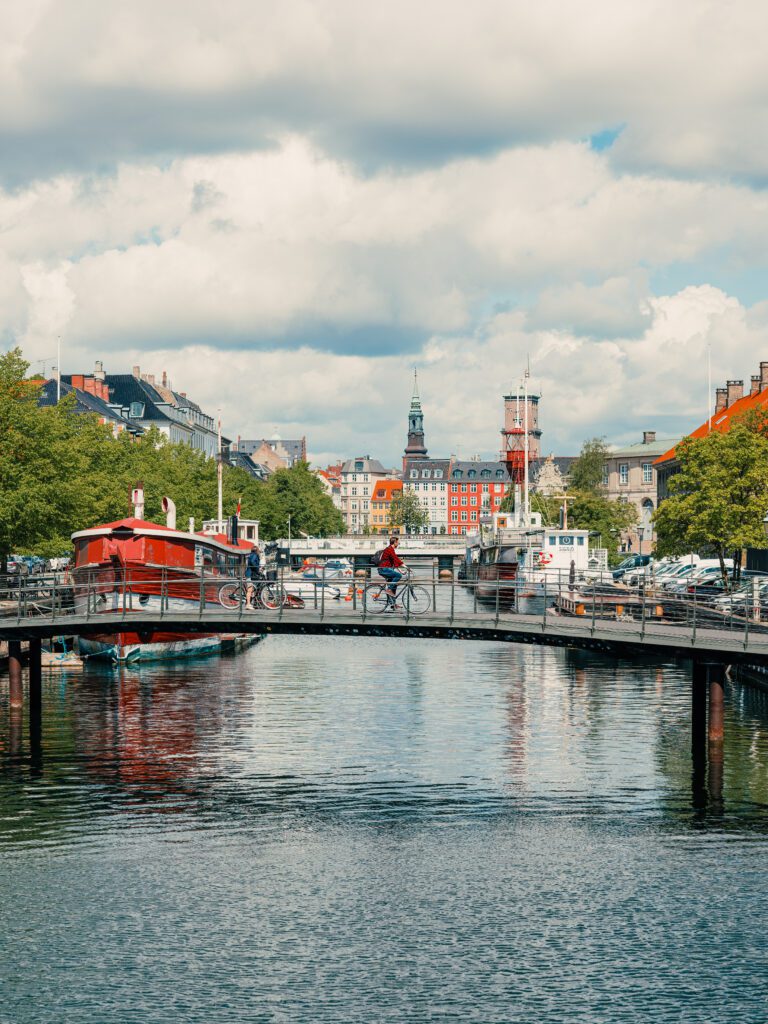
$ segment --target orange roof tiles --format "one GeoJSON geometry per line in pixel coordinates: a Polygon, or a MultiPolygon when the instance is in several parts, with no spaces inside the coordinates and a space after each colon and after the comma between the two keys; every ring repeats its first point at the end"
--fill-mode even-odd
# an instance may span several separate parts
{"type": "MultiPolygon", "coordinates": [[[[735,419],[754,409],[768,407],[768,388],[753,395],[749,394],[734,402],[728,407],[718,413],[712,415],[710,430],[725,433],[729,431],[735,419]]],[[[701,438],[707,435],[710,431],[709,421],[705,421],[701,426],[686,436],[693,438],[701,438]]],[[[659,465],[675,458],[676,452],[675,446],[655,460],[654,465],[659,465]]]]}
{"type": "Polygon", "coordinates": [[[371,496],[372,500],[380,500],[391,501],[396,491],[402,490],[404,484],[399,480],[382,480],[377,483],[374,491],[371,496]]]}

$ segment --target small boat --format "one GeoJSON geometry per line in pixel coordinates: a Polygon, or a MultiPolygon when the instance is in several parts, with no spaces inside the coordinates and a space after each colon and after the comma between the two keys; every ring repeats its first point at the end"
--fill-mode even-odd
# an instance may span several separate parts
{"type": "Polygon", "coordinates": [[[79,638],[79,652],[90,657],[104,658],[115,663],[164,660],[215,653],[232,642],[237,634],[191,633],[154,628],[137,630],[130,627],[130,615],[155,612],[159,621],[164,610],[197,612],[201,604],[220,609],[224,603],[220,596],[223,587],[243,578],[248,554],[252,547],[250,542],[221,534],[213,535],[179,531],[175,526],[175,509],[170,499],[163,499],[169,513],[166,526],[143,520],[143,491],[134,491],[135,511],[132,517],[77,532],[71,536],[76,550],[72,578],[76,613],[88,611],[91,616],[117,611],[125,613],[127,621],[125,629],[79,638]]]}

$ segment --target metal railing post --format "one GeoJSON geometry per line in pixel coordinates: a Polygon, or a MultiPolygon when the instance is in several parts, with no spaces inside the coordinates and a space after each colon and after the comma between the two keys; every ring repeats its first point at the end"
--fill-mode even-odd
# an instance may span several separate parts
{"type": "Polygon", "coordinates": [[[278,620],[281,620],[283,616],[283,612],[285,601],[284,576],[285,565],[280,565],[280,594],[278,620]]]}
{"type": "Polygon", "coordinates": [[[594,635],[595,629],[596,601],[596,583],[593,583],[592,604],[591,629],[591,635],[594,635]]]}
{"type": "Polygon", "coordinates": [[[436,612],[437,608],[436,595],[437,591],[436,586],[436,564],[433,560],[432,567],[432,600],[433,608],[436,612]]]}
{"type": "Polygon", "coordinates": [[[160,587],[160,617],[162,618],[167,607],[167,569],[164,565],[161,570],[160,587]]]}
{"type": "Polygon", "coordinates": [[[53,577],[51,593],[51,616],[54,621],[56,617],[57,589],[57,578],[54,573],[53,577]]]}
{"type": "MultiPolygon", "coordinates": [[[[244,610],[246,590],[245,577],[245,563],[241,558],[238,570],[238,618],[242,619],[244,610]]],[[[254,595],[256,592],[254,587],[254,589],[254,595]]]]}
{"type": "Polygon", "coordinates": [[[697,607],[696,596],[694,592],[693,617],[692,628],[691,643],[693,647],[696,643],[697,629],[697,607]]]}
{"type": "MultiPolygon", "coordinates": [[[[321,606],[320,610],[321,620],[325,619],[324,618],[325,592],[325,574],[326,568],[324,563],[322,568],[321,579],[321,606]]],[[[354,570],[352,579],[354,587],[354,570]]]]}
{"type": "Polygon", "coordinates": [[[199,597],[199,617],[202,617],[205,604],[205,568],[202,564],[201,569],[199,597]]]}
{"type": "Polygon", "coordinates": [[[86,620],[90,619],[91,605],[91,577],[89,572],[87,579],[86,592],[86,620]]]}
{"type": "Polygon", "coordinates": [[[745,626],[743,646],[746,651],[748,647],[749,635],[750,605],[745,599],[745,626]]]}
{"type": "Polygon", "coordinates": [[[455,597],[455,591],[456,581],[452,579],[451,584],[450,618],[449,621],[452,625],[454,619],[455,597]]]}
{"type": "Polygon", "coordinates": [[[500,586],[500,581],[497,568],[496,591],[495,621],[495,625],[498,625],[499,617],[499,608],[500,586]]]}
{"type": "Polygon", "coordinates": [[[644,586],[642,586],[637,589],[641,600],[641,640],[644,639],[645,633],[646,608],[645,591],[644,586]]]}
{"type": "Polygon", "coordinates": [[[544,576],[544,592],[543,596],[544,600],[543,609],[543,618],[542,625],[543,631],[546,631],[547,615],[547,581],[546,570],[544,576]]]}

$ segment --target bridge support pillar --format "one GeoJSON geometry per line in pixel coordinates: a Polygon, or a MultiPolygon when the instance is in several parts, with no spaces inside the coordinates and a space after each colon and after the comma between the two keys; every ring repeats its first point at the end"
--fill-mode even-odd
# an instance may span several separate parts
{"type": "Polygon", "coordinates": [[[40,742],[42,707],[42,694],[41,639],[31,639],[29,643],[29,710],[30,742],[33,747],[40,742]]]}
{"type": "Polygon", "coordinates": [[[692,802],[695,809],[704,809],[707,803],[706,786],[707,752],[707,707],[710,664],[694,660],[692,672],[691,737],[692,772],[692,802]]]}
{"type": "Polygon", "coordinates": [[[21,642],[12,640],[8,644],[9,697],[9,703],[11,708],[20,708],[23,704],[22,671],[21,650],[21,642]]]}

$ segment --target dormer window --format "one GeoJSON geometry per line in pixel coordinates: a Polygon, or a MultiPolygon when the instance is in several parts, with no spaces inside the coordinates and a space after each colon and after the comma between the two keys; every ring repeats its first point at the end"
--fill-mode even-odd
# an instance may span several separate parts
{"type": "Polygon", "coordinates": [[[496,471],[496,477],[499,478],[503,478],[504,476],[504,471],[500,469],[496,471]]]}
{"type": "Polygon", "coordinates": [[[132,418],[139,419],[143,418],[145,409],[144,403],[136,401],[130,403],[129,412],[129,417],[132,418]]]}
{"type": "Polygon", "coordinates": [[[482,478],[488,478],[492,475],[491,474],[490,470],[484,469],[483,471],[482,469],[481,474],[480,474],[482,478]]]}
{"type": "Polygon", "coordinates": [[[452,478],[458,479],[462,478],[463,474],[463,471],[459,470],[454,470],[452,474],[452,478]]]}
{"type": "Polygon", "coordinates": [[[417,479],[418,477],[418,470],[413,469],[410,471],[410,475],[411,479],[417,479]]]}
{"type": "Polygon", "coordinates": [[[473,478],[477,475],[475,470],[469,470],[468,473],[468,478],[473,478]]]}
{"type": "Polygon", "coordinates": [[[434,477],[437,479],[441,479],[443,476],[443,471],[440,469],[438,469],[434,471],[434,477]]]}
{"type": "Polygon", "coordinates": [[[356,472],[362,472],[364,468],[363,462],[361,461],[356,461],[355,464],[355,468],[356,472]]]}
{"type": "Polygon", "coordinates": [[[428,470],[423,470],[422,473],[422,477],[425,478],[429,478],[430,476],[430,471],[428,470]]]}

